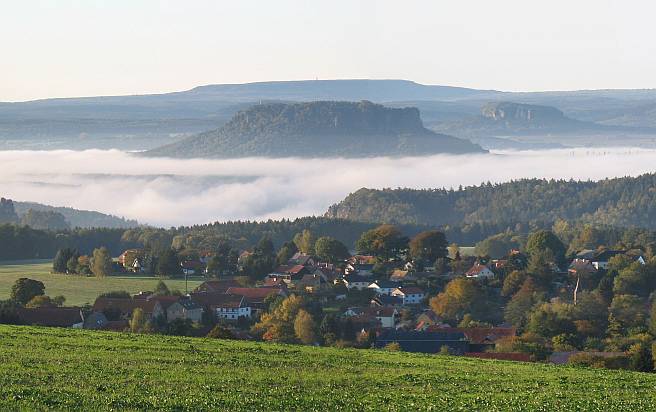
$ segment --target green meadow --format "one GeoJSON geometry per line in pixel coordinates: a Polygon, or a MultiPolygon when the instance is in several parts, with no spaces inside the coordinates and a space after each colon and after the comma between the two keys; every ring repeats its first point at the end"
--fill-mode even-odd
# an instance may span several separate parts
{"type": "MultiPolygon", "coordinates": [[[[105,278],[88,277],[77,275],[51,274],[52,264],[51,260],[35,260],[33,261],[0,262],[0,301],[9,298],[11,288],[15,281],[23,276],[43,282],[46,288],[46,294],[52,297],[59,295],[66,296],[66,306],[81,305],[87,303],[93,303],[98,295],[104,292],[119,290],[125,290],[131,293],[142,291],[152,290],[160,278],[151,276],[135,275],[110,276],[105,278]]],[[[163,279],[169,288],[185,291],[185,279],[163,279]]],[[[190,277],[188,281],[189,291],[204,281],[199,277],[190,277]]]]}
{"type": "Polygon", "coordinates": [[[483,411],[644,411],[656,409],[656,376],[637,372],[579,368],[527,363],[517,363],[456,357],[412,354],[374,350],[339,349],[207,339],[17,326],[0,326],[0,410],[162,410],[175,411],[224,410],[235,411],[306,410],[483,411]]]}

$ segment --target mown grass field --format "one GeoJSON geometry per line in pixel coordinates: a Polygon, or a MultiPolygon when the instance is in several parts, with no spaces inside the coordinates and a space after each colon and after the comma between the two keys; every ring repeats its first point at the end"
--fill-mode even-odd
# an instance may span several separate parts
{"type": "MultiPolygon", "coordinates": [[[[98,295],[104,292],[118,290],[125,290],[131,293],[136,293],[140,291],[152,290],[160,279],[150,276],[112,276],[101,279],[75,275],[51,274],[52,264],[50,260],[44,261],[38,261],[0,262],[0,300],[7,299],[10,295],[11,288],[15,281],[23,276],[43,282],[46,287],[46,294],[52,297],[62,295],[66,297],[66,305],[81,305],[85,303],[93,303],[98,295]]],[[[185,288],[184,279],[164,279],[165,282],[170,289],[178,289],[184,292],[185,288]]],[[[203,281],[200,277],[189,278],[188,284],[190,291],[203,281]]]]}
{"type": "Polygon", "coordinates": [[[268,411],[273,410],[404,410],[452,410],[629,411],[656,410],[656,376],[641,373],[552,366],[377,351],[322,348],[149,335],[136,335],[63,329],[9,326],[0,326],[0,410],[216,410],[268,411]]]}

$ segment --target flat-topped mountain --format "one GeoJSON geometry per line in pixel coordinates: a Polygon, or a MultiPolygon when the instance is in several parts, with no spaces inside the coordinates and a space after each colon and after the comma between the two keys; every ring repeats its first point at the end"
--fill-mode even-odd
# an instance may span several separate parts
{"type": "Polygon", "coordinates": [[[573,121],[566,117],[563,112],[556,108],[548,106],[524,104],[509,102],[496,102],[487,104],[480,110],[483,117],[492,121],[504,123],[508,125],[519,124],[530,126],[539,127],[559,125],[573,121]]]}
{"type": "Polygon", "coordinates": [[[256,105],[238,113],[221,128],[190,137],[178,142],[145,152],[151,156],[184,157],[209,157],[220,158],[258,156],[281,157],[354,157],[422,155],[442,153],[480,153],[485,151],[481,147],[465,140],[432,132],[423,126],[418,108],[390,108],[367,101],[348,102],[320,101],[305,103],[273,103],[256,105]]]}

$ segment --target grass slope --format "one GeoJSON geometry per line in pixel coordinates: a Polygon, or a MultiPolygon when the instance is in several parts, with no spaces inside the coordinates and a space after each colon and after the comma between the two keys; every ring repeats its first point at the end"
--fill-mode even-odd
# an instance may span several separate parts
{"type": "MultiPolygon", "coordinates": [[[[119,290],[125,290],[131,293],[136,293],[140,291],[153,290],[159,279],[152,276],[111,276],[103,279],[73,275],[51,274],[52,265],[51,261],[36,260],[32,261],[0,262],[0,300],[9,298],[12,285],[19,278],[26,277],[43,282],[46,287],[46,294],[52,297],[62,295],[66,297],[66,305],[71,306],[94,302],[98,295],[104,292],[119,290]]],[[[184,292],[185,286],[184,279],[166,280],[164,281],[170,289],[177,289],[184,292]]],[[[190,291],[202,282],[201,278],[195,277],[189,279],[188,285],[190,291]]]]}
{"type": "Polygon", "coordinates": [[[656,376],[631,372],[585,369],[471,359],[374,351],[307,347],[147,335],[136,335],[63,329],[8,326],[0,326],[0,410],[46,409],[105,410],[229,410],[259,411],[270,410],[552,410],[654,410],[656,406],[656,376]]]}

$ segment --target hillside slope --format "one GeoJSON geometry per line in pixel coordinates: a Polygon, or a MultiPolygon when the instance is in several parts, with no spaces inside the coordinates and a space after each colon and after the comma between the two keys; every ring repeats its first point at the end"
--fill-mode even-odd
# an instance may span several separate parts
{"type": "Polygon", "coordinates": [[[236,115],[222,128],[185,139],[179,142],[146,152],[150,156],[183,157],[208,157],[223,158],[256,156],[279,157],[360,157],[383,156],[420,155],[442,153],[476,153],[485,152],[478,146],[468,141],[432,132],[423,127],[417,108],[389,108],[366,101],[357,103],[345,102],[322,101],[307,103],[285,104],[281,103],[256,105],[236,115]]]}
{"type": "Polygon", "coordinates": [[[528,222],[533,221],[552,222],[558,219],[576,220],[622,227],[639,227],[656,229],[656,174],[646,174],[641,176],[609,179],[596,182],[532,179],[528,179],[494,185],[488,184],[456,190],[435,189],[431,190],[399,189],[376,190],[363,188],[349,195],[342,201],[330,207],[326,217],[347,219],[365,222],[377,222],[438,225],[484,222],[528,222]]]}
{"type": "Polygon", "coordinates": [[[94,211],[80,210],[67,207],[57,207],[31,202],[24,202],[17,201],[13,202],[17,216],[23,216],[30,209],[38,211],[59,213],[64,216],[71,228],[129,228],[137,227],[140,224],[136,221],[94,211]]]}
{"type": "Polygon", "coordinates": [[[374,351],[308,347],[219,340],[96,332],[67,329],[0,326],[0,409],[5,410],[242,410],[246,411],[295,410],[554,410],[566,411],[595,410],[648,410],[656,408],[656,376],[642,373],[559,367],[544,365],[374,351]]]}

